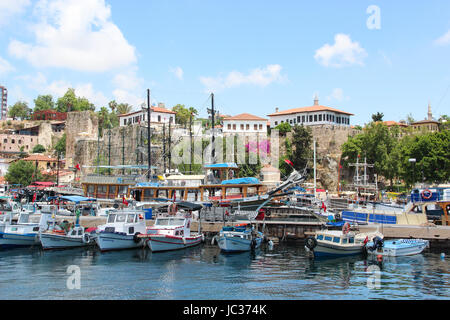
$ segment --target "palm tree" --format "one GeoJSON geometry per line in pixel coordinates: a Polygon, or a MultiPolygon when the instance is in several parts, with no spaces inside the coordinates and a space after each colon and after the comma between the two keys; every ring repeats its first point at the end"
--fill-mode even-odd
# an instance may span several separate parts
{"type": "Polygon", "coordinates": [[[132,108],[132,106],[126,103],[122,103],[117,105],[117,113],[120,114],[126,114],[131,112],[132,108]]]}

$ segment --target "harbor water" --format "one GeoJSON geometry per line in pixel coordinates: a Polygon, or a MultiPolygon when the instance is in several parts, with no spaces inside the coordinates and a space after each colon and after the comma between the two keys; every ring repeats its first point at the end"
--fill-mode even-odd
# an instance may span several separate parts
{"type": "Polygon", "coordinates": [[[254,253],[222,254],[217,246],[206,244],[180,251],[153,253],[147,249],[140,249],[101,253],[95,248],[54,251],[43,251],[37,248],[16,249],[0,251],[0,299],[81,299],[85,300],[106,299],[170,299],[220,300],[239,299],[247,300],[258,299],[264,300],[359,299],[450,299],[450,271],[447,252],[443,258],[440,252],[431,252],[427,249],[422,254],[408,257],[386,258],[381,262],[361,256],[316,260],[308,258],[302,244],[283,244],[271,248],[264,246],[254,253]]]}

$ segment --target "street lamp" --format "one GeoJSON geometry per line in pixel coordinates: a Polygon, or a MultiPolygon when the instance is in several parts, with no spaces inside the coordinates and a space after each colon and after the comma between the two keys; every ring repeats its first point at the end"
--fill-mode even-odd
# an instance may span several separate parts
{"type": "Polygon", "coordinates": [[[413,186],[415,182],[415,166],[416,160],[415,158],[411,158],[410,157],[409,162],[413,164],[413,186]]]}

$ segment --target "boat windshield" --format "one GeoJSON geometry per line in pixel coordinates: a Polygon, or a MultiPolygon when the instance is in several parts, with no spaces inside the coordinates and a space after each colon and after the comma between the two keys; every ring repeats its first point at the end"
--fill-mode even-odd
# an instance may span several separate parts
{"type": "Polygon", "coordinates": [[[177,226],[184,225],[184,219],[182,218],[158,218],[156,221],[155,225],[164,226],[177,226]]]}
{"type": "Polygon", "coordinates": [[[110,223],[113,223],[115,220],[116,214],[109,214],[108,217],[108,221],[106,222],[110,223]]]}
{"type": "Polygon", "coordinates": [[[20,224],[24,223],[28,223],[29,221],[29,214],[20,214],[19,217],[18,223],[20,224]]]}
{"type": "Polygon", "coordinates": [[[127,223],[131,223],[136,222],[136,214],[128,214],[127,219],[127,223]]]}

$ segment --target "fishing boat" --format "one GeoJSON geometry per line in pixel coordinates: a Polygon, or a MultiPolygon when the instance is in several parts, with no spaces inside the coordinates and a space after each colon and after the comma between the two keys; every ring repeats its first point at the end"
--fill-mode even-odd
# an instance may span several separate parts
{"type": "Polygon", "coordinates": [[[232,226],[224,226],[220,232],[218,242],[220,249],[224,252],[237,252],[248,251],[253,250],[259,248],[264,238],[263,233],[254,229],[249,223],[245,223],[232,226]]]}
{"type": "Polygon", "coordinates": [[[55,249],[63,249],[86,246],[95,243],[95,237],[90,233],[86,232],[84,227],[80,226],[79,222],[80,212],[79,210],[76,210],[76,220],[73,228],[72,228],[67,232],[63,229],[57,230],[56,227],[51,230],[46,231],[40,233],[39,238],[42,246],[44,250],[55,249]]]}
{"type": "Polygon", "coordinates": [[[4,232],[5,226],[13,224],[12,223],[12,218],[14,214],[11,212],[8,212],[0,214],[0,232],[4,232]]]}
{"type": "Polygon", "coordinates": [[[0,247],[3,248],[30,246],[40,243],[38,238],[39,232],[53,228],[55,221],[51,214],[44,213],[35,216],[27,213],[20,213],[17,224],[5,224],[3,232],[0,232],[0,247]],[[40,220],[37,222],[32,222],[36,219],[40,220]]]}
{"type": "Polygon", "coordinates": [[[146,224],[144,218],[145,211],[139,210],[125,209],[123,210],[110,211],[107,219],[107,223],[98,227],[95,240],[101,251],[103,251],[138,248],[143,246],[144,242],[138,235],[146,233],[146,224]]]}
{"type": "Polygon", "coordinates": [[[405,256],[419,254],[429,245],[429,241],[421,239],[406,239],[384,240],[380,238],[375,237],[372,241],[368,242],[364,247],[369,255],[395,256],[393,257],[401,256],[405,256]]]}
{"type": "Polygon", "coordinates": [[[326,230],[316,231],[315,235],[306,239],[305,248],[308,252],[312,252],[315,257],[322,257],[326,256],[331,257],[353,255],[363,253],[363,249],[366,243],[372,238],[377,236],[381,238],[384,236],[379,232],[361,233],[356,233],[350,230],[350,224],[346,222],[341,230],[326,230]]]}
{"type": "Polygon", "coordinates": [[[200,210],[202,206],[197,204],[185,202],[180,202],[173,205],[171,211],[176,214],[161,217],[157,217],[153,226],[147,228],[147,234],[138,236],[146,240],[147,245],[153,252],[177,250],[198,245],[204,240],[203,234],[192,234],[190,229],[192,220],[192,211],[200,210]]]}

